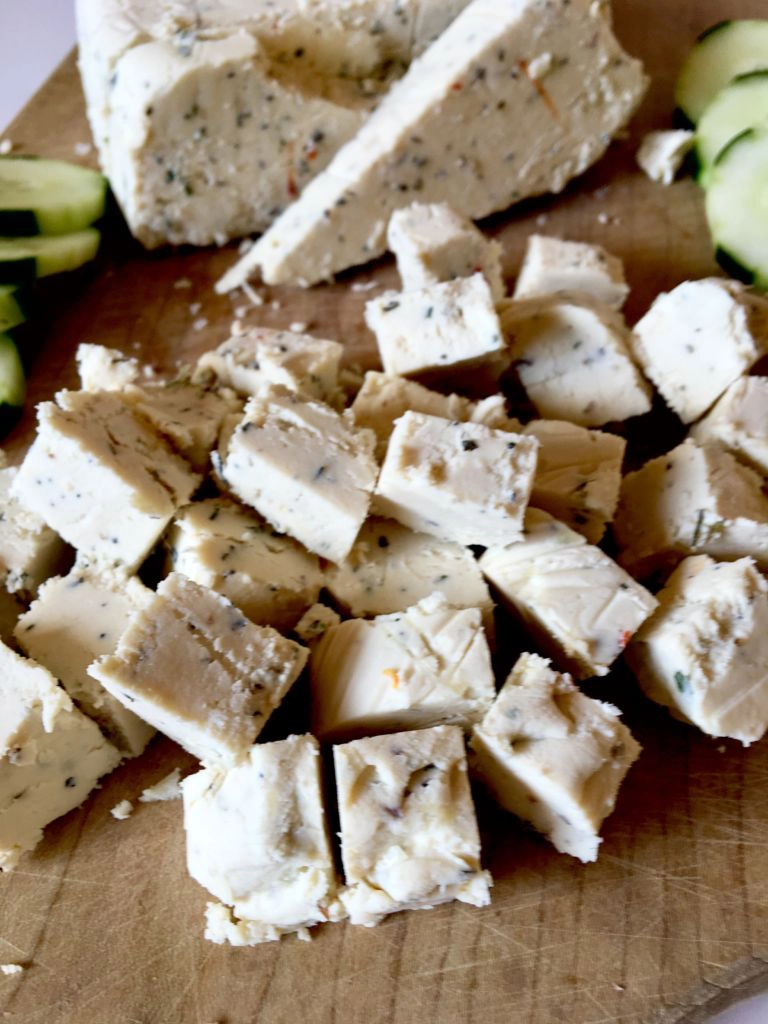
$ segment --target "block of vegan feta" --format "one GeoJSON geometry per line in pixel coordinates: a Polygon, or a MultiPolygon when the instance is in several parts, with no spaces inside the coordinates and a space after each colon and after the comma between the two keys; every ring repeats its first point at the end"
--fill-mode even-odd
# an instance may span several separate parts
{"type": "Polygon", "coordinates": [[[622,477],[621,470],[626,444],[623,438],[602,431],[590,430],[568,422],[552,420],[533,420],[520,430],[539,440],[538,460],[530,500],[531,505],[544,510],[582,534],[591,544],[598,544],[605,531],[606,523],[612,520],[618,501],[622,477]]]}
{"type": "Polygon", "coordinates": [[[472,222],[444,203],[414,203],[393,213],[387,229],[387,245],[395,256],[403,290],[408,291],[480,272],[487,279],[495,303],[506,295],[501,264],[502,248],[500,244],[487,238],[472,222]]]}
{"type": "Polygon", "coordinates": [[[629,292],[621,260],[599,245],[560,239],[556,237],[534,234],[528,237],[523,262],[515,285],[514,298],[518,299],[559,293],[588,295],[600,302],[617,309],[621,308],[629,292]]]}
{"type": "Polygon", "coordinates": [[[739,282],[715,278],[684,281],[670,292],[660,294],[634,328],[631,341],[635,357],[667,403],[685,424],[700,417],[738,377],[747,372],[768,348],[768,300],[753,295],[739,282]]]}
{"type": "MultiPolygon", "coordinates": [[[[291,736],[285,740],[252,746],[242,764],[231,768],[211,767],[186,777],[182,783],[188,873],[228,908],[229,928],[225,930],[225,939],[235,945],[251,945],[280,938],[284,934],[298,932],[328,920],[338,920],[343,914],[337,897],[338,889],[322,793],[320,750],[314,736],[291,736]]],[[[205,937],[221,942],[214,934],[205,937]]]]}
{"type": "Polygon", "coordinates": [[[220,429],[226,417],[242,410],[242,403],[230,390],[205,387],[182,378],[170,381],[140,385],[129,384],[122,390],[122,398],[139,414],[180,454],[198,471],[204,473],[208,468],[211,449],[215,446],[220,429]]]}
{"type": "Polygon", "coordinates": [[[579,678],[606,675],[635,632],[657,605],[654,597],[597,547],[586,543],[584,537],[540,510],[530,509],[526,515],[525,533],[521,541],[505,547],[489,547],[480,558],[480,568],[508,607],[518,613],[560,663],[579,678]]]}
{"type": "Polygon", "coordinates": [[[497,378],[508,365],[505,344],[489,285],[481,273],[469,277],[428,285],[417,290],[404,292],[385,292],[368,302],[365,308],[366,323],[374,333],[385,373],[436,379],[463,376],[470,371],[483,371],[493,379],[497,378]]]}
{"type": "Polygon", "coordinates": [[[534,438],[492,429],[480,424],[458,422],[408,411],[396,422],[376,489],[374,511],[397,520],[412,529],[464,545],[510,544],[520,537],[536,466],[538,441],[534,438]]]}
{"type": "Polygon", "coordinates": [[[275,387],[248,401],[244,416],[218,450],[219,475],[230,490],[245,503],[253,507],[279,531],[291,535],[311,551],[335,562],[347,557],[366,515],[379,468],[374,457],[375,437],[371,431],[357,428],[325,404],[304,400],[286,389],[275,387]]]}
{"type": "Polygon", "coordinates": [[[696,136],[693,131],[685,129],[651,131],[644,136],[636,155],[638,165],[649,178],[664,185],[672,184],[686,157],[694,145],[696,136]]]}
{"type": "Polygon", "coordinates": [[[307,609],[317,600],[324,579],[316,558],[292,538],[277,533],[252,511],[228,499],[219,497],[191,504],[182,509],[169,529],[166,539],[170,567],[226,597],[254,622],[281,630],[291,629],[307,609]]]}
{"type": "Polygon", "coordinates": [[[113,390],[120,391],[128,384],[138,382],[143,374],[139,360],[128,356],[118,350],[98,344],[80,343],[76,351],[76,363],[82,390],[90,391],[113,390]]]}
{"type": "Polygon", "coordinates": [[[159,538],[178,506],[188,501],[201,480],[183,459],[174,453],[160,436],[114,392],[59,392],[55,402],[42,402],[38,407],[38,431],[13,483],[12,494],[88,558],[104,565],[119,565],[128,573],[136,568],[159,538]]]}
{"type": "Polygon", "coordinates": [[[27,597],[33,595],[43,581],[57,571],[66,559],[66,548],[60,536],[44,522],[42,518],[11,493],[18,471],[16,467],[1,466],[0,471],[0,586],[10,593],[27,597]]]}
{"type": "Polygon", "coordinates": [[[117,766],[121,755],[102,735],[96,725],[76,708],[69,697],[47,670],[0,643],[0,870],[13,870],[23,852],[33,849],[42,837],[42,830],[50,822],[80,805],[102,776],[117,766]]]}
{"type": "Polygon", "coordinates": [[[434,593],[441,593],[451,605],[458,608],[479,608],[486,634],[491,640],[494,634],[494,606],[483,576],[471,551],[462,545],[441,540],[428,534],[415,532],[395,521],[374,516],[367,520],[347,558],[337,565],[329,566],[325,573],[325,585],[335,602],[352,617],[362,618],[402,611],[434,593]]]}
{"type": "Polygon", "coordinates": [[[719,442],[738,458],[750,464],[752,468],[764,475],[768,475],[768,376],[746,376],[738,379],[730,385],[705,417],[692,427],[691,436],[700,443],[719,442]]]}
{"type": "Polygon", "coordinates": [[[528,196],[560,190],[602,155],[614,134],[627,122],[642,96],[646,84],[641,65],[622,50],[612,32],[608,9],[586,0],[553,3],[546,0],[473,0],[388,92],[352,140],[339,151],[330,164],[216,286],[225,291],[238,286],[259,267],[265,283],[311,284],[384,253],[390,215],[417,197],[424,202],[446,202],[470,219],[478,219],[528,196]],[[558,55],[545,68],[543,54],[558,55]]]}
{"type": "Polygon", "coordinates": [[[152,600],[133,617],[114,654],[100,658],[89,666],[89,672],[117,699],[206,764],[230,765],[243,761],[270,716],[302,670],[308,654],[306,648],[282,636],[272,628],[254,625],[227,599],[175,572],[162,580],[152,600]]]}
{"type": "Polygon", "coordinates": [[[454,900],[482,907],[490,902],[491,875],[481,869],[479,834],[469,786],[463,734],[457,726],[438,726],[433,728],[357,740],[333,747],[340,819],[342,860],[347,886],[340,895],[352,924],[370,926],[379,923],[387,914],[406,909],[427,909],[454,900]]]}
{"type": "Polygon", "coordinates": [[[747,745],[761,738],[768,727],[768,585],[752,559],[746,558],[731,562],[718,562],[705,555],[693,555],[682,560],[658,595],[659,607],[638,633],[627,651],[627,659],[646,695],[713,737],[732,737],[747,745]]]}
{"type": "Polygon", "coordinates": [[[596,861],[601,838],[598,834],[603,821],[614,809],[617,792],[628,770],[640,753],[640,747],[620,719],[618,708],[582,694],[568,675],[552,671],[547,660],[532,654],[521,654],[483,722],[473,730],[471,764],[500,804],[544,834],[558,850],[585,862],[596,861]]]}
{"type": "Polygon", "coordinates": [[[645,578],[659,570],[670,570],[686,555],[700,553],[727,560],[753,556],[761,568],[768,569],[768,500],[762,490],[763,479],[718,446],[711,444],[700,445],[689,438],[669,453],[647,462],[638,470],[624,476],[613,531],[620,549],[619,562],[636,577],[645,578]]]}
{"type": "Polygon", "coordinates": [[[586,427],[602,425],[648,412],[651,407],[651,390],[633,361],[630,349],[630,335],[621,315],[609,307],[582,296],[573,299],[563,296],[542,296],[534,298],[506,301],[500,308],[501,323],[507,337],[511,359],[521,383],[540,415],[544,418],[566,420],[586,427]]]}
{"type": "Polygon", "coordinates": [[[215,349],[203,354],[197,362],[198,372],[211,371],[220,382],[245,396],[256,395],[265,384],[278,384],[310,398],[327,401],[333,397],[337,388],[339,368],[343,347],[340,343],[293,332],[257,326],[230,338],[215,349]]]}
{"type": "Polygon", "coordinates": [[[376,457],[382,462],[396,420],[408,410],[453,420],[481,422],[490,427],[518,432],[521,428],[517,421],[507,416],[504,395],[492,395],[476,403],[458,394],[444,394],[401,376],[371,370],[366,373],[361,386],[349,408],[356,425],[374,430],[377,440],[376,457]]]}
{"type": "Polygon", "coordinates": [[[136,756],[142,752],[154,733],[153,729],[104,689],[86,670],[96,657],[113,653],[132,616],[154,596],[136,577],[122,578],[93,572],[86,566],[76,565],[67,576],[50,578],[40,589],[36,599],[18,622],[15,632],[16,640],[25,653],[49,670],[58,680],[79,708],[98,724],[104,734],[125,755],[136,756]]]}
{"type": "Polygon", "coordinates": [[[480,611],[476,608],[455,608],[437,593],[400,612],[368,619],[350,619],[328,629],[312,650],[310,665],[313,733],[323,740],[337,741],[366,735],[453,723],[467,729],[480,720],[494,699],[495,685],[488,644],[483,631],[480,611]]]}

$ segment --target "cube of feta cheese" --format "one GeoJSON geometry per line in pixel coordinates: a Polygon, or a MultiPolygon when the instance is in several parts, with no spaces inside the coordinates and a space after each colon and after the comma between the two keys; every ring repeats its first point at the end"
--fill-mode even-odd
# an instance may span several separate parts
{"type": "Polygon", "coordinates": [[[590,430],[568,422],[551,420],[532,420],[520,431],[539,440],[538,460],[530,501],[532,506],[545,510],[584,536],[590,543],[597,544],[605,532],[606,523],[612,520],[618,502],[622,476],[621,469],[626,446],[625,440],[615,435],[596,430],[590,430]]]}
{"type": "Polygon", "coordinates": [[[619,560],[635,577],[645,578],[659,570],[670,570],[685,556],[700,552],[725,560],[754,556],[760,568],[768,568],[768,500],[762,491],[762,480],[756,473],[738,463],[733,456],[712,444],[699,445],[689,438],[669,453],[649,461],[640,469],[624,476],[613,530],[621,551],[619,560]]]}
{"type": "Polygon", "coordinates": [[[747,372],[768,347],[768,300],[752,295],[738,282],[716,278],[684,281],[670,292],[660,294],[634,328],[631,343],[635,357],[667,403],[685,424],[700,417],[738,377],[747,372]]]}
{"type": "Polygon", "coordinates": [[[613,811],[618,790],[628,770],[639,754],[641,749],[619,717],[618,708],[582,694],[567,674],[561,675],[550,669],[548,661],[533,654],[522,653],[482,723],[473,729],[471,763],[500,804],[544,834],[558,850],[585,862],[596,861],[601,838],[598,834],[603,821],[613,811]]]}
{"type": "Polygon", "coordinates": [[[15,478],[11,493],[87,557],[104,565],[121,565],[127,573],[135,569],[156,542],[178,506],[188,501],[200,480],[184,460],[171,451],[163,439],[114,392],[61,392],[54,402],[43,402],[38,408],[38,433],[15,478]]]}
{"type": "Polygon", "coordinates": [[[138,381],[142,374],[140,363],[136,358],[127,356],[119,350],[93,343],[80,343],[76,351],[76,362],[82,389],[88,391],[121,390],[127,385],[138,381]]]}
{"type": "Polygon", "coordinates": [[[580,678],[605,675],[637,629],[656,607],[656,599],[600,549],[586,543],[583,537],[543,512],[532,508],[526,515],[525,533],[521,541],[505,547],[491,547],[480,557],[480,568],[508,607],[517,612],[563,665],[580,678]]]}
{"type": "Polygon", "coordinates": [[[341,740],[365,735],[444,724],[456,724],[468,729],[481,718],[494,699],[495,687],[488,645],[482,627],[479,608],[453,608],[442,595],[434,594],[404,611],[369,619],[350,619],[328,629],[313,648],[310,660],[313,732],[322,740],[341,740]]]}
{"type": "Polygon", "coordinates": [[[43,519],[12,494],[11,490],[18,472],[17,467],[2,467],[0,471],[0,586],[10,593],[25,596],[32,596],[43,581],[58,570],[66,559],[66,548],[60,536],[45,523],[43,519]]]}
{"type": "Polygon", "coordinates": [[[501,263],[502,248],[499,243],[488,239],[466,218],[444,203],[414,203],[409,206],[396,210],[390,219],[387,232],[387,245],[395,256],[404,291],[419,289],[428,285],[482,273],[489,285],[495,302],[501,301],[505,294],[501,263]]]}
{"type": "Polygon", "coordinates": [[[213,915],[223,919],[224,929],[209,928],[205,938],[245,946],[278,939],[285,933],[300,932],[323,921],[339,919],[341,915],[337,897],[337,884],[322,794],[319,746],[313,736],[293,736],[284,740],[251,747],[243,763],[233,768],[211,767],[186,777],[182,784],[188,870],[192,877],[229,908],[213,915]]]}
{"type": "Polygon", "coordinates": [[[175,572],[161,582],[153,599],[133,617],[114,654],[96,660],[88,670],[114,696],[150,724],[166,734],[206,764],[232,765],[243,761],[269,717],[302,670],[307,656],[306,649],[269,628],[252,624],[225,598],[175,572]]]}
{"type": "Polygon", "coordinates": [[[323,581],[317,558],[290,537],[278,534],[253,512],[221,496],[187,505],[179,512],[166,537],[170,566],[193,580],[223,595],[235,605],[253,622],[283,630],[292,628],[307,609],[317,600],[323,581]]]}
{"type": "Polygon", "coordinates": [[[528,237],[523,262],[515,285],[514,300],[558,293],[583,294],[616,309],[621,308],[630,290],[625,280],[623,262],[599,245],[565,240],[555,237],[533,234],[528,237]]]}
{"type": "Polygon", "coordinates": [[[651,180],[666,185],[672,184],[686,157],[695,144],[695,134],[692,130],[678,129],[674,130],[651,131],[645,135],[637,152],[636,157],[638,165],[651,180]]]}
{"type": "Polygon", "coordinates": [[[151,599],[153,593],[134,577],[125,579],[91,571],[87,566],[76,565],[67,576],[50,578],[40,589],[30,608],[19,620],[15,630],[16,640],[25,653],[49,670],[58,680],[79,708],[97,723],[109,740],[125,755],[136,756],[142,752],[154,733],[153,729],[104,689],[86,670],[96,657],[113,653],[132,616],[151,599]]]}
{"type": "Polygon", "coordinates": [[[197,365],[199,373],[212,372],[218,381],[245,396],[255,396],[265,384],[279,384],[306,397],[328,402],[335,395],[343,347],[339,342],[313,337],[309,335],[258,326],[249,329],[242,334],[231,337],[215,349],[205,353],[199,359],[197,365]]]}
{"type": "Polygon", "coordinates": [[[481,869],[479,836],[467,775],[466,758],[462,733],[455,725],[356,740],[333,748],[341,829],[342,859],[347,886],[340,895],[352,924],[373,926],[389,913],[407,909],[427,909],[455,899],[480,907],[489,904],[490,875],[481,869]]]}
{"type": "Polygon", "coordinates": [[[413,291],[383,293],[367,303],[365,309],[366,322],[375,335],[385,373],[436,379],[465,374],[469,371],[483,371],[493,378],[498,377],[508,364],[505,345],[490,288],[481,273],[468,277],[426,286],[413,291]]]}
{"type": "Polygon", "coordinates": [[[467,545],[504,545],[519,538],[536,466],[538,441],[534,438],[491,429],[480,424],[463,423],[407,411],[395,424],[376,489],[375,510],[421,532],[428,533],[441,539],[467,545]]]}
{"type": "Polygon", "coordinates": [[[462,545],[441,540],[424,533],[417,533],[390,519],[370,517],[363,526],[351,551],[343,562],[327,567],[324,584],[334,599],[351,617],[360,618],[402,611],[433,593],[440,593],[455,608],[479,608],[486,633],[490,640],[494,634],[494,606],[484,579],[472,552],[462,545]]]}
{"type": "Polygon", "coordinates": [[[521,383],[540,415],[545,418],[566,420],[586,427],[597,426],[649,412],[651,405],[651,390],[633,361],[629,346],[630,335],[620,314],[608,307],[582,297],[575,300],[554,295],[522,300],[510,300],[500,306],[500,319],[508,341],[511,359],[521,383]]]}
{"type": "Polygon", "coordinates": [[[717,562],[704,554],[684,558],[659,594],[659,607],[634,638],[626,654],[645,694],[710,735],[737,739],[746,745],[761,738],[768,727],[768,585],[749,557],[732,562],[717,562]]]}
{"type": "Polygon", "coordinates": [[[379,468],[373,456],[375,438],[371,431],[355,428],[344,418],[324,404],[304,400],[292,392],[275,387],[260,396],[249,400],[242,420],[220,445],[219,454],[220,475],[234,494],[261,514],[279,531],[290,534],[312,551],[333,561],[340,561],[347,557],[366,515],[379,468]]]}
{"type": "Polygon", "coordinates": [[[80,805],[102,776],[116,767],[120,760],[119,752],[103,738],[96,725],[75,707],[69,697],[47,670],[0,643],[0,870],[13,870],[23,852],[33,849],[42,837],[42,829],[53,820],[80,805]]]}
{"type": "Polygon", "coordinates": [[[738,379],[729,386],[707,415],[692,427],[690,434],[699,443],[714,442],[720,443],[738,458],[746,462],[759,473],[768,476],[768,376],[746,376],[738,379]]]}

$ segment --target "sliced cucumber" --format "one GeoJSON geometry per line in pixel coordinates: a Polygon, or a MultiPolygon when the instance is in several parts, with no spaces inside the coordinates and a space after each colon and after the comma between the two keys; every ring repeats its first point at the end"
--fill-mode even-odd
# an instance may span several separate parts
{"type": "Polygon", "coordinates": [[[0,159],[0,236],[61,235],[80,231],[104,215],[107,193],[106,180],[100,173],[78,165],[50,159],[8,156],[0,159]]]}
{"type": "Polygon", "coordinates": [[[696,132],[696,151],[700,167],[699,182],[706,187],[708,173],[718,154],[732,139],[746,129],[753,127],[768,119],[768,68],[737,76],[723,88],[706,108],[699,121],[696,132]]]}
{"type": "Polygon", "coordinates": [[[57,236],[37,236],[22,238],[0,237],[0,281],[8,283],[19,283],[61,272],[76,269],[95,257],[100,241],[100,232],[93,227],[75,233],[57,236]]]}
{"type": "Polygon", "coordinates": [[[675,97],[678,108],[683,112],[692,124],[697,124],[705,109],[721,89],[736,76],[755,70],[768,68],[768,20],[727,20],[714,26],[700,36],[691,50],[678,78],[675,97]]]}
{"type": "Polygon", "coordinates": [[[768,288],[768,128],[759,127],[745,130],[728,144],[717,157],[709,173],[706,197],[706,214],[718,261],[728,273],[763,288],[768,288]]]}
{"type": "Polygon", "coordinates": [[[12,338],[5,334],[0,334],[0,406],[22,407],[24,401],[26,389],[24,372],[17,348],[12,338]]]}
{"type": "Polygon", "coordinates": [[[16,285],[0,285],[0,334],[5,332],[24,322],[28,317],[30,310],[30,298],[29,289],[23,288],[16,285]]]}

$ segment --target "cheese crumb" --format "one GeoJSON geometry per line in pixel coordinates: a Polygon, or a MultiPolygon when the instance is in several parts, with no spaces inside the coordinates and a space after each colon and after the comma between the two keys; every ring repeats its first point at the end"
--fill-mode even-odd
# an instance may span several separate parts
{"type": "Polygon", "coordinates": [[[289,328],[291,332],[299,334],[305,333],[308,329],[309,325],[307,322],[300,321],[296,321],[291,323],[289,328]]]}
{"type": "Polygon", "coordinates": [[[192,287],[192,282],[189,278],[183,277],[175,280],[173,287],[177,290],[181,290],[188,289],[192,287]]]}
{"type": "Polygon", "coordinates": [[[198,314],[202,307],[202,302],[194,302],[189,304],[189,311],[190,315],[195,316],[198,314]]]}
{"type": "Polygon", "coordinates": [[[13,142],[7,138],[0,141],[0,155],[8,155],[12,151],[13,147],[13,142]]]}
{"type": "Polygon", "coordinates": [[[180,779],[180,769],[177,767],[157,783],[152,786],[146,788],[139,797],[140,802],[158,802],[174,800],[181,798],[180,779]]]}
{"type": "Polygon", "coordinates": [[[252,247],[254,243],[252,239],[248,238],[244,238],[240,243],[238,247],[238,255],[242,256],[246,254],[252,247]]]}
{"type": "Polygon", "coordinates": [[[76,156],[84,157],[90,154],[93,148],[91,143],[82,141],[80,142],[76,142],[73,147],[73,151],[76,156]]]}
{"type": "Polygon", "coordinates": [[[134,809],[133,804],[125,798],[113,807],[110,812],[115,819],[120,821],[125,820],[130,817],[134,809]]]}
{"type": "Polygon", "coordinates": [[[244,282],[241,286],[243,292],[253,306],[257,307],[264,304],[264,299],[248,282],[244,282]]]}
{"type": "Polygon", "coordinates": [[[378,282],[374,280],[367,281],[353,282],[350,289],[354,292],[366,292],[371,290],[377,286],[378,282]]]}
{"type": "Polygon", "coordinates": [[[247,307],[243,306],[237,306],[234,310],[234,314],[237,319],[242,319],[246,317],[248,312],[247,307]]]}
{"type": "Polygon", "coordinates": [[[198,332],[203,330],[207,327],[209,322],[206,317],[200,317],[193,322],[192,326],[193,330],[198,331],[198,332]]]}
{"type": "Polygon", "coordinates": [[[0,965],[0,970],[4,975],[8,976],[21,974],[25,969],[23,965],[14,963],[4,963],[0,965]]]}

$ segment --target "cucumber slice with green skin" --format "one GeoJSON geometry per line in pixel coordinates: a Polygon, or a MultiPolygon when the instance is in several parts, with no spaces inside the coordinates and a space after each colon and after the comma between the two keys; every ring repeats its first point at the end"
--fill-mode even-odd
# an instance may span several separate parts
{"type": "Polygon", "coordinates": [[[729,20],[715,25],[700,36],[692,48],[678,78],[675,99],[678,107],[694,125],[698,123],[706,108],[722,88],[736,76],[756,70],[768,68],[768,20],[729,20]]]}
{"type": "Polygon", "coordinates": [[[0,407],[7,406],[18,408],[23,405],[26,391],[25,377],[24,372],[17,348],[12,338],[5,334],[0,334],[0,407]]]}
{"type": "Polygon", "coordinates": [[[30,297],[27,290],[15,285],[0,285],[0,335],[24,322],[28,317],[30,306],[30,297]]]}
{"type": "Polygon", "coordinates": [[[64,271],[76,269],[95,257],[100,241],[100,232],[94,228],[87,228],[82,231],[66,235],[17,238],[0,237],[0,281],[7,283],[22,283],[64,271]]]}
{"type": "Polygon", "coordinates": [[[745,130],[768,120],[768,68],[738,76],[722,89],[707,107],[701,117],[696,132],[696,152],[700,166],[699,181],[705,189],[709,172],[719,152],[735,137],[745,130]]]}
{"type": "Polygon", "coordinates": [[[104,215],[107,195],[107,180],[96,171],[62,161],[42,158],[9,156],[0,159],[0,236],[62,235],[80,231],[104,215]]]}
{"type": "Polygon", "coordinates": [[[718,261],[728,273],[764,289],[768,288],[768,127],[746,129],[720,152],[711,170],[706,195],[706,214],[718,261]]]}

